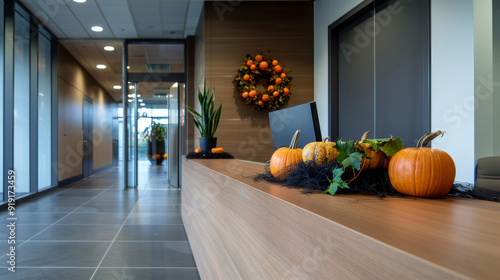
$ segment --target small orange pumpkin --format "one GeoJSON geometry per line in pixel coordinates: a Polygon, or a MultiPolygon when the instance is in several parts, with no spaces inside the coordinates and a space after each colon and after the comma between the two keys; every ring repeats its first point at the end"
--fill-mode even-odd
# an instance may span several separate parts
{"type": "Polygon", "coordinates": [[[302,158],[305,163],[313,162],[318,165],[323,165],[336,159],[339,153],[335,148],[335,143],[329,142],[330,137],[326,137],[322,142],[314,142],[307,144],[304,148],[302,152],[302,158]]]}
{"type": "Polygon", "coordinates": [[[384,153],[380,150],[375,151],[371,146],[369,143],[363,143],[363,142],[367,137],[370,132],[371,131],[366,131],[363,135],[361,139],[358,143],[359,145],[359,149],[363,151],[366,154],[367,158],[363,157],[361,163],[362,170],[373,169],[375,169],[383,167],[386,158],[384,153]]]}
{"type": "Polygon", "coordinates": [[[164,154],[163,157],[165,159],[167,159],[168,155],[167,157],[167,154],[164,154]]]}
{"type": "Polygon", "coordinates": [[[438,131],[429,133],[423,136],[418,142],[416,148],[407,148],[400,151],[395,154],[390,161],[388,170],[391,183],[396,190],[401,193],[412,196],[425,197],[440,197],[446,195],[450,190],[455,179],[456,171],[454,162],[450,155],[443,151],[438,149],[426,148],[427,143],[444,132],[438,131]]]}
{"type": "Polygon", "coordinates": [[[282,147],[276,150],[273,154],[270,161],[270,171],[273,176],[278,179],[282,179],[284,178],[293,171],[293,169],[297,168],[299,162],[302,162],[302,149],[297,147],[298,138],[301,130],[297,130],[292,138],[291,143],[289,147],[282,147]]]}
{"type": "Polygon", "coordinates": [[[225,151],[224,150],[223,148],[213,148],[212,147],[211,152],[217,154],[221,154],[225,151]]]}
{"type": "Polygon", "coordinates": [[[199,147],[195,149],[195,153],[201,153],[201,148],[199,147]]]}

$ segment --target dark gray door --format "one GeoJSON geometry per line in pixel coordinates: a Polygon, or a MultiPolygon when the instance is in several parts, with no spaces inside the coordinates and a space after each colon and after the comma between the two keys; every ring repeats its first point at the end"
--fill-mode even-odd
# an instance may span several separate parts
{"type": "Polygon", "coordinates": [[[364,131],[371,130],[369,138],[401,137],[405,145],[414,146],[421,135],[429,132],[430,126],[429,51],[429,1],[389,0],[387,1],[378,1],[376,7],[362,15],[340,29],[338,33],[338,126],[339,136],[345,139],[360,139],[364,131]]]}
{"type": "Polygon", "coordinates": [[[93,174],[93,145],[92,141],[93,123],[93,104],[92,100],[88,98],[84,98],[83,107],[83,178],[93,174]]]}

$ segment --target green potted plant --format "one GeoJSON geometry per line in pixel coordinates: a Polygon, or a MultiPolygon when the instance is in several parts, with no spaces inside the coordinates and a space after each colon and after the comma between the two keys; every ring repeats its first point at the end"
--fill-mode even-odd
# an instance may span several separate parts
{"type": "Polygon", "coordinates": [[[150,127],[149,126],[145,132],[145,136],[143,136],[147,139],[148,149],[148,158],[152,164],[156,162],[157,165],[161,165],[164,159],[165,151],[165,144],[166,128],[162,126],[159,122],[153,122],[150,127]]]}
{"type": "Polygon", "coordinates": [[[216,147],[217,139],[214,135],[217,129],[220,118],[222,103],[215,112],[214,107],[215,90],[213,90],[211,95],[209,89],[206,90],[206,81],[203,89],[203,93],[198,89],[198,99],[200,103],[201,107],[201,112],[199,113],[192,108],[186,105],[186,107],[193,116],[195,125],[198,129],[201,135],[199,139],[201,152],[205,153],[216,147]]]}

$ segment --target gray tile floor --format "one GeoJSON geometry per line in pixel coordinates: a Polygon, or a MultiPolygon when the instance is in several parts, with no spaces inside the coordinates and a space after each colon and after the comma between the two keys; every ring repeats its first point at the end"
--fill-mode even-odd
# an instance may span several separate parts
{"type": "MultiPolygon", "coordinates": [[[[8,232],[7,226],[0,226],[0,279],[65,279],[78,279],[133,280],[152,279],[183,280],[200,279],[182,221],[180,211],[180,190],[166,186],[166,166],[151,166],[141,165],[139,190],[122,190],[121,185],[121,168],[115,167],[104,171],[43,196],[17,205],[16,210],[17,221],[16,238],[16,273],[7,271],[6,254],[9,245],[6,240],[8,232]]],[[[0,214],[0,221],[7,222],[7,213],[3,210],[0,214]]]]}

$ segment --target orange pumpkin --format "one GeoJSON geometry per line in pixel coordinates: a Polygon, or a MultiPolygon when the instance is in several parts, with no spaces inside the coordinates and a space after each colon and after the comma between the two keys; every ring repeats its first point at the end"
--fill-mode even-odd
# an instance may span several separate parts
{"type": "Polygon", "coordinates": [[[416,148],[407,148],[400,151],[395,154],[390,161],[389,166],[389,176],[391,183],[396,190],[401,193],[412,196],[425,197],[440,197],[446,195],[450,190],[455,179],[456,171],[454,162],[450,155],[443,151],[438,149],[426,148],[427,143],[443,133],[442,131],[435,131],[422,136],[418,142],[416,148]]]}
{"type": "Polygon", "coordinates": [[[291,143],[289,147],[283,147],[276,150],[273,154],[270,161],[270,171],[273,176],[278,179],[283,179],[289,174],[296,168],[298,167],[298,163],[302,162],[302,149],[300,148],[297,149],[297,143],[300,132],[300,130],[297,130],[292,138],[291,143]]]}
{"type": "Polygon", "coordinates": [[[322,165],[332,161],[336,159],[339,153],[334,147],[335,143],[329,142],[330,137],[326,137],[322,142],[314,142],[307,144],[304,148],[302,152],[302,158],[305,163],[313,162],[318,165],[322,165]]]}
{"type": "Polygon", "coordinates": [[[384,153],[380,150],[375,151],[371,146],[369,143],[362,143],[367,137],[370,132],[371,131],[366,131],[363,135],[361,139],[358,143],[359,144],[358,148],[365,153],[367,157],[363,157],[361,163],[362,170],[373,169],[375,169],[383,167],[386,158],[384,153]]]}
{"type": "Polygon", "coordinates": [[[195,153],[201,153],[201,148],[199,147],[195,149],[195,153]]]}
{"type": "Polygon", "coordinates": [[[164,154],[163,157],[165,159],[167,159],[168,155],[167,157],[167,154],[164,154]]]}
{"type": "Polygon", "coordinates": [[[211,152],[217,154],[221,154],[225,151],[224,150],[223,148],[213,148],[212,147],[211,152]]]}

